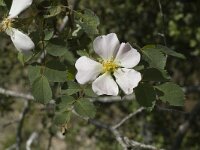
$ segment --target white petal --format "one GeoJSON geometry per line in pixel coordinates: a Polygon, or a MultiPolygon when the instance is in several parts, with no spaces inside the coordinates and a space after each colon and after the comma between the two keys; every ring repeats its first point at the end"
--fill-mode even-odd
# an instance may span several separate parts
{"type": "Polygon", "coordinates": [[[107,73],[104,73],[104,74],[98,77],[92,84],[92,88],[94,92],[98,95],[103,95],[103,94],[116,96],[117,95],[118,95],[119,90],[117,85],[115,81],[113,79],[111,75],[107,73]]]}
{"type": "Polygon", "coordinates": [[[14,28],[13,28],[6,34],[9,34],[13,43],[17,50],[22,52],[24,53],[26,53],[31,52],[29,51],[35,48],[35,46],[33,42],[30,38],[30,37],[18,30],[14,28]]]}
{"type": "Polygon", "coordinates": [[[80,84],[84,84],[90,81],[91,81],[95,80],[100,73],[101,73],[102,69],[102,65],[99,63],[85,56],[80,57],[77,61],[76,60],[75,66],[77,70],[78,71],[76,75],[76,79],[80,84]]]}
{"type": "Polygon", "coordinates": [[[33,0],[13,0],[12,3],[11,8],[9,14],[9,18],[16,18],[20,13],[26,9],[31,5],[33,0]]]}
{"type": "Polygon", "coordinates": [[[118,69],[114,74],[114,75],[116,79],[116,81],[120,87],[124,92],[124,93],[128,95],[129,94],[133,93],[133,88],[137,87],[139,82],[141,81],[141,74],[138,72],[132,69],[120,68],[122,69],[118,69]]]}
{"type": "Polygon", "coordinates": [[[136,49],[132,48],[132,46],[128,43],[122,43],[120,46],[120,47],[115,59],[118,63],[119,61],[120,66],[127,68],[132,68],[137,65],[140,61],[141,56],[139,52],[136,49]]]}
{"type": "Polygon", "coordinates": [[[100,56],[104,59],[109,59],[113,57],[115,57],[116,54],[118,49],[119,49],[120,44],[118,39],[115,33],[109,33],[111,34],[100,36],[99,36],[95,39],[93,43],[94,51],[100,56]]]}

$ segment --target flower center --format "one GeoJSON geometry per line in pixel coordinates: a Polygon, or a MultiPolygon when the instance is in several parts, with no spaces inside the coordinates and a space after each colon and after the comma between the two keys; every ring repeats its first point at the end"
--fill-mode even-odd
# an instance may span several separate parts
{"type": "Polygon", "coordinates": [[[0,31],[4,31],[12,26],[12,20],[8,18],[6,18],[1,22],[0,27],[0,31]]]}
{"type": "Polygon", "coordinates": [[[102,62],[103,68],[103,72],[114,72],[118,67],[118,66],[114,60],[112,58],[111,60],[107,60],[102,62]]]}

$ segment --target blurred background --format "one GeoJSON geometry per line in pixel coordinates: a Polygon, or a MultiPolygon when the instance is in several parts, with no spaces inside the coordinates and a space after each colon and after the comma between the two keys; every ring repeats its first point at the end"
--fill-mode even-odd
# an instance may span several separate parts
{"type": "MultiPolygon", "coordinates": [[[[182,60],[169,57],[166,68],[171,76],[173,81],[180,85],[184,89],[186,97],[185,104],[183,108],[174,107],[167,110],[156,109],[151,112],[145,111],[128,120],[119,130],[125,136],[139,142],[147,144],[153,145],[159,148],[169,149],[196,150],[200,149],[200,66],[200,1],[196,0],[175,0],[171,1],[167,0],[141,0],[82,0],[72,1],[75,10],[88,8],[95,12],[100,19],[100,27],[99,25],[100,34],[106,34],[111,32],[115,32],[121,41],[127,41],[131,43],[136,43],[141,47],[148,44],[161,44],[166,45],[170,48],[185,55],[187,60],[182,60]]],[[[75,117],[71,120],[69,130],[63,137],[59,129],[53,129],[48,127],[51,120],[51,115],[42,105],[30,102],[30,107],[24,121],[22,132],[22,149],[25,149],[26,142],[34,132],[37,137],[31,146],[33,150],[43,150],[48,149],[49,141],[51,141],[50,149],[55,150],[118,150],[122,149],[113,136],[106,130],[100,129],[86,122],[75,117]]],[[[25,93],[30,93],[30,87],[27,75],[27,68],[21,65],[17,58],[17,52],[8,36],[0,32],[0,87],[7,89],[25,93]]],[[[24,107],[24,101],[19,98],[0,95],[0,150],[11,148],[16,141],[19,119],[24,107]]],[[[134,101],[129,101],[109,103],[104,103],[96,102],[97,114],[95,118],[108,124],[113,124],[119,121],[125,116],[138,108],[138,104],[134,101]]],[[[0,18],[4,16],[3,10],[0,9],[0,18]]]]}

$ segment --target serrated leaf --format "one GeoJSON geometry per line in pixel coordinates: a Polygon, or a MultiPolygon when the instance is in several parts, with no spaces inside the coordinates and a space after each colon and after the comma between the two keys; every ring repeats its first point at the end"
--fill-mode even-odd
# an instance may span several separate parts
{"type": "Polygon", "coordinates": [[[72,105],[75,101],[75,99],[71,96],[65,95],[61,97],[61,101],[58,105],[59,110],[62,110],[67,109],[72,106],[72,105]]]}
{"type": "Polygon", "coordinates": [[[154,87],[160,91],[158,94],[161,101],[162,100],[163,102],[167,102],[171,105],[176,106],[183,106],[184,104],[184,93],[181,87],[178,86],[178,85],[171,82],[168,82],[161,85],[157,86],[154,87]]]}
{"type": "Polygon", "coordinates": [[[89,55],[87,51],[85,50],[78,50],[77,53],[79,56],[85,56],[89,57],[89,55]]]}
{"type": "Polygon", "coordinates": [[[164,70],[153,68],[149,68],[142,71],[143,76],[143,80],[146,81],[154,81],[161,82],[170,80],[170,77],[169,77],[167,72],[164,70]]]}
{"type": "Polygon", "coordinates": [[[40,75],[40,71],[41,67],[39,66],[30,66],[32,65],[28,66],[28,77],[31,84],[39,77],[40,77],[41,73],[40,75]]]}
{"type": "Polygon", "coordinates": [[[44,33],[45,35],[44,40],[46,41],[50,40],[53,36],[54,34],[54,30],[45,30],[44,33]]]}
{"type": "Polygon", "coordinates": [[[85,13],[81,13],[77,12],[76,15],[80,20],[79,19],[78,23],[81,27],[89,36],[94,36],[92,35],[98,34],[98,32],[97,28],[100,23],[99,18],[90,10],[87,9],[83,12],[85,13]]]}
{"type": "Polygon", "coordinates": [[[98,95],[93,92],[95,91],[93,91],[91,86],[89,86],[84,89],[84,94],[89,97],[97,97],[98,95]]]}
{"type": "Polygon", "coordinates": [[[78,100],[77,101],[74,106],[75,111],[80,115],[86,117],[92,118],[95,117],[96,111],[96,109],[92,102],[88,101],[90,100],[88,99],[83,98],[78,100]]]}
{"type": "Polygon", "coordinates": [[[48,18],[53,17],[61,13],[62,11],[62,6],[51,6],[51,8],[48,8],[48,15],[44,15],[44,18],[48,18]]]}
{"type": "Polygon", "coordinates": [[[168,48],[168,47],[161,45],[148,45],[142,48],[145,49],[157,49],[161,51],[167,55],[173,56],[178,58],[185,59],[185,56],[182,54],[168,48]]]}
{"type": "Polygon", "coordinates": [[[67,51],[67,47],[64,41],[63,41],[59,39],[52,39],[52,41],[51,39],[49,43],[48,43],[46,48],[47,52],[48,53],[53,56],[63,56],[67,51]]]}
{"type": "Polygon", "coordinates": [[[48,79],[51,82],[65,82],[67,79],[67,73],[65,65],[60,62],[56,60],[52,60],[52,61],[47,62],[44,72],[44,74],[48,79]]]}
{"type": "Polygon", "coordinates": [[[153,86],[152,86],[148,84],[144,83],[142,84],[138,84],[140,85],[136,88],[135,89],[135,94],[137,102],[142,106],[147,107],[151,107],[153,106],[155,101],[156,101],[156,93],[153,86]]]}
{"type": "Polygon", "coordinates": [[[42,75],[43,76],[39,76],[33,83],[32,86],[32,93],[34,97],[39,103],[46,104],[52,99],[52,92],[48,81],[46,77],[42,75]]]}
{"type": "Polygon", "coordinates": [[[60,112],[55,114],[54,121],[55,124],[58,125],[62,125],[67,124],[70,120],[71,115],[71,111],[66,111],[64,112],[60,112]]]}
{"type": "Polygon", "coordinates": [[[75,60],[75,58],[72,52],[70,51],[66,51],[66,52],[63,56],[68,63],[74,66],[76,58],[75,60]]]}
{"type": "Polygon", "coordinates": [[[158,49],[153,49],[145,48],[146,47],[142,48],[142,51],[144,59],[148,62],[149,66],[153,68],[156,68],[164,70],[166,63],[167,57],[158,49]]]}
{"type": "Polygon", "coordinates": [[[81,90],[81,86],[80,88],[79,84],[75,83],[77,82],[70,81],[66,83],[68,83],[68,89],[64,90],[62,90],[62,92],[63,94],[72,95],[80,91],[81,90]]]}

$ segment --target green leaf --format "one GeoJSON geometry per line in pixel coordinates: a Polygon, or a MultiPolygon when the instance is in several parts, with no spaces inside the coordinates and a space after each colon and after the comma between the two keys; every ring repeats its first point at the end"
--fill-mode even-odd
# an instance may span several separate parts
{"type": "Polygon", "coordinates": [[[19,61],[23,66],[25,62],[24,58],[24,55],[20,52],[19,52],[17,57],[19,61]]]}
{"type": "Polygon", "coordinates": [[[150,67],[164,70],[166,63],[167,57],[158,49],[152,49],[144,47],[143,49],[142,47],[142,51],[144,59],[147,61],[150,66],[150,67]]]}
{"type": "Polygon", "coordinates": [[[87,51],[85,50],[78,50],[77,53],[79,56],[85,56],[89,57],[89,55],[87,51]]]}
{"type": "Polygon", "coordinates": [[[91,85],[89,86],[87,86],[84,90],[84,94],[89,97],[97,97],[99,95],[96,95],[92,89],[91,85]]]}
{"type": "Polygon", "coordinates": [[[60,62],[56,60],[52,60],[48,62],[47,62],[44,72],[44,74],[48,79],[50,82],[65,82],[67,79],[67,73],[65,65],[60,62]]]}
{"type": "Polygon", "coordinates": [[[162,52],[168,55],[183,59],[185,59],[185,56],[182,54],[168,48],[168,47],[160,45],[156,45],[156,48],[160,49],[162,52]]]}
{"type": "Polygon", "coordinates": [[[166,70],[164,70],[153,68],[149,68],[142,71],[143,76],[143,80],[146,81],[154,81],[161,82],[170,80],[170,76],[169,78],[168,74],[166,70]]]}
{"type": "Polygon", "coordinates": [[[28,54],[24,54],[21,52],[19,52],[17,57],[21,64],[23,65],[27,62],[32,58],[32,53],[28,54]]]}
{"type": "Polygon", "coordinates": [[[183,106],[184,104],[184,93],[181,87],[180,87],[176,84],[169,82],[163,84],[162,85],[156,86],[154,87],[159,90],[159,93],[158,93],[160,100],[164,101],[162,102],[167,102],[171,105],[176,106],[183,106]]]}
{"type": "Polygon", "coordinates": [[[61,97],[61,101],[58,105],[59,110],[66,110],[70,107],[71,107],[74,102],[77,101],[71,96],[65,95],[61,97]]]}
{"type": "Polygon", "coordinates": [[[48,53],[53,56],[63,56],[67,51],[68,50],[66,45],[65,42],[59,39],[52,39],[52,41],[51,39],[49,43],[48,43],[46,48],[47,52],[48,53]]]}
{"type": "Polygon", "coordinates": [[[75,103],[74,108],[76,112],[80,115],[85,117],[89,117],[91,118],[95,117],[96,109],[92,102],[91,102],[87,99],[84,98],[80,99],[75,103]]]}
{"type": "Polygon", "coordinates": [[[62,11],[62,6],[51,6],[51,8],[48,8],[48,15],[44,15],[44,18],[48,18],[53,17],[61,13],[62,11]]]}
{"type": "Polygon", "coordinates": [[[70,51],[66,51],[66,52],[63,56],[66,61],[70,64],[74,66],[76,58],[75,60],[75,58],[72,52],[70,51]]]}
{"type": "Polygon", "coordinates": [[[32,93],[34,97],[39,103],[46,104],[52,99],[52,92],[48,81],[46,77],[42,75],[43,76],[39,76],[33,83],[32,86],[32,93]]]}
{"type": "Polygon", "coordinates": [[[148,84],[144,83],[142,84],[138,84],[140,85],[136,88],[135,89],[135,93],[136,99],[140,105],[146,107],[150,107],[154,106],[154,102],[156,101],[156,93],[153,86],[152,86],[148,84]]]}
{"type": "Polygon", "coordinates": [[[0,6],[4,6],[3,7],[7,5],[5,3],[4,0],[0,0],[0,6]]]}
{"type": "Polygon", "coordinates": [[[62,92],[63,94],[72,95],[80,91],[81,90],[82,90],[80,86],[78,85],[80,84],[76,84],[78,83],[71,81],[66,82],[68,83],[68,89],[64,90],[62,90],[62,92]]]}
{"type": "Polygon", "coordinates": [[[45,30],[44,33],[45,35],[44,40],[46,41],[50,40],[53,36],[54,34],[54,30],[53,29],[51,30],[45,30]]]}
{"type": "Polygon", "coordinates": [[[145,49],[157,49],[166,54],[167,55],[173,56],[178,58],[185,59],[185,56],[182,54],[168,48],[168,47],[161,45],[148,45],[142,48],[145,49]]]}
{"type": "Polygon", "coordinates": [[[39,77],[40,77],[40,71],[41,67],[39,66],[30,66],[32,65],[28,66],[28,77],[31,84],[39,77]]]}
{"type": "Polygon", "coordinates": [[[83,12],[85,13],[80,13],[78,12],[74,14],[79,18],[79,19],[78,23],[85,32],[90,36],[92,36],[98,34],[98,32],[97,28],[100,23],[99,18],[90,10],[87,9],[83,12]]]}
{"type": "Polygon", "coordinates": [[[71,115],[71,111],[66,111],[64,112],[60,112],[55,114],[54,121],[55,124],[58,125],[62,125],[67,124],[70,120],[71,115]]]}

